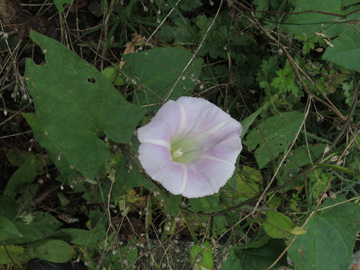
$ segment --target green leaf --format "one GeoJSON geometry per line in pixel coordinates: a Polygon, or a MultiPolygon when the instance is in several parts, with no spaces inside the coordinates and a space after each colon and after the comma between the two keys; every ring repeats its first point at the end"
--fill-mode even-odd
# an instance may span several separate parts
{"type": "Polygon", "coordinates": [[[243,139],[244,135],[245,135],[252,124],[260,114],[263,111],[264,107],[265,106],[261,106],[257,111],[253,113],[241,122],[243,129],[241,136],[241,139],[243,139]]]}
{"type": "Polygon", "coordinates": [[[333,47],[328,47],[323,55],[323,59],[331,61],[346,68],[350,70],[354,70],[360,72],[360,35],[358,31],[352,28],[349,28],[333,41],[332,40],[333,47]]]}
{"type": "Polygon", "coordinates": [[[58,42],[31,30],[31,36],[41,47],[46,57],[46,64],[40,66],[27,59],[25,78],[30,92],[34,100],[36,114],[26,118],[32,127],[37,129],[36,139],[42,144],[58,150],[60,159],[65,157],[72,166],[89,178],[93,178],[101,165],[110,159],[110,153],[103,140],[97,137],[106,135],[110,140],[120,143],[128,143],[136,126],[145,113],[143,109],[126,101],[104,76],[92,66],[58,42]],[[42,137],[47,138],[42,141],[42,137]]]}
{"type": "Polygon", "coordinates": [[[295,34],[304,36],[310,39],[313,37],[318,38],[314,32],[320,33],[330,38],[332,38],[342,32],[347,28],[351,28],[351,25],[344,22],[347,20],[355,20],[360,18],[360,12],[355,12],[346,18],[346,19],[339,16],[335,16],[332,14],[339,14],[343,15],[358,10],[358,5],[351,5],[358,2],[354,0],[347,1],[341,0],[313,1],[314,0],[296,0],[296,7],[294,13],[301,12],[298,14],[290,15],[282,26],[295,34]],[[321,13],[314,11],[320,11],[321,13]]]}
{"type": "Polygon", "coordinates": [[[43,173],[44,172],[43,168],[44,164],[44,160],[46,162],[46,165],[50,165],[49,161],[44,159],[42,153],[35,154],[32,152],[27,151],[29,150],[22,150],[16,149],[13,147],[6,147],[2,149],[4,151],[9,162],[12,166],[20,167],[27,159],[33,156],[35,158],[36,170],[36,174],[38,175],[43,173]]]}
{"type": "MultiPolygon", "coordinates": [[[[294,264],[295,270],[312,269],[320,270],[333,269],[348,269],[348,264],[353,253],[353,247],[355,243],[356,235],[360,228],[359,222],[360,214],[360,206],[349,202],[337,205],[321,211],[317,211],[309,220],[304,228],[308,233],[298,236],[290,247],[288,255],[294,264]]],[[[320,208],[326,207],[346,200],[345,196],[339,196],[336,200],[328,199],[320,208]]]]}
{"type": "Polygon", "coordinates": [[[273,210],[267,210],[265,211],[266,215],[266,219],[263,225],[263,228],[268,235],[273,238],[285,238],[291,236],[292,234],[291,232],[295,226],[291,219],[283,214],[280,213],[273,210]]]}
{"type": "Polygon", "coordinates": [[[5,188],[3,195],[14,200],[16,195],[22,188],[25,185],[32,182],[35,178],[36,174],[36,166],[34,156],[31,156],[26,160],[16,172],[12,175],[5,188]]]}
{"type": "Polygon", "coordinates": [[[127,155],[127,159],[123,154],[116,153],[117,165],[116,163],[117,173],[115,183],[113,187],[112,193],[114,198],[123,195],[123,192],[129,188],[142,186],[151,191],[155,188],[150,182],[138,169],[138,165],[133,161],[136,159],[132,157],[128,159],[131,154],[127,155]]]}
{"type": "Polygon", "coordinates": [[[136,97],[140,105],[148,105],[161,104],[170,93],[169,99],[175,100],[182,96],[191,95],[201,73],[202,59],[195,59],[186,71],[182,74],[183,70],[192,58],[192,54],[184,49],[173,47],[167,48],[159,48],[148,50],[142,52],[123,55],[125,63],[123,71],[131,82],[135,82],[140,89],[136,97]],[[180,79],[170,94],[172,88],[179,77],[180,79]]]}
{"type": "Polygon", "coordinates": [[[165,215],[169,213],[174,214],[172,215],[176,216],[179,210],[182,197],[181,195],[175,195],[171,194],[167,204],[166,206],[165,215]]]}
{"type": "Polygon", "coordinates": [[[260,171],[247,166],[243,166],[239,169],[239,173],[237,177],[237,186],[236,190],[237,192],[236,196],[240,197],[240,201],[243,201],[248,199],[258,194],[259,190],[259,185],[262,185],[263,179],[260,171]]]}
{"type": "Polygon", "coordinates": [[[42,212],[37,212],[35,219],[29,224],[25,224],[21,219],[17,219],[17,220],[13,222],[16,227],[23,236],[24,237],[18,238],[13,238],[2,241],[0,241],[0,245],[7,245],[16,244],[27,243],[41,239],[43,239],[49,236],[55,232],[62,224],[55,218],[49,214],[42,212]]]}
{"type": "Polygon", "coordinates": [[[21,218],[24,222],[25,224],[29,224],[33,221],[35,217],[32,212],[34,211],[35,205],[33,198],[35,197],[38,188],[38,184],[34,184],[30,185],[27,185],[22,191],[19,197],[16,201],[17,214],[16,218],[21,218]]]}
{"type": "Polygon", "coordinates": [[[299,129],[303,120],[304,114],[297,112],[287,112],[268,118],[257,126],[260,133],[255,129],[250,132],[243,143],[248,146],[250,150],[252,150],[259,146],[255,152],[255,157],[259,167],[262,168],[281,153],[287,149],[295,138],[295,136],[299,129]]]}
{"type": "Polygon", "coordinates": [[[0,214],[4,216],[10,220],[14,220],[16,218],[17,210],[15,206],[15,201],[14,199],[3,196],[0,196],[0,214]]]}
{"type": "Polygon", "coordinates": [[[99,243],[105,239],[107,235],[106,227],[101,224],[97,227],[95,223],[95,227],[90,230],[75,229],[75,228],[62,229],[56,232],[52,237],[56,238],[60,238],[65,241],[69,242],[75,245],[80,246],[84,248],[88,251],[93,251],[99,247],[99,243]]]}
{"type": "Polygon", "coordinates": [[[21,233],[11,221],[5,217],[1,215],[0,216],[0,241],[2,241],[13,238],[20,238],[24,236],[21,233]]]}
{"type": "MultiPolygon", "coordinates": [[[[276,260],[286,247],[284,241],[279,239],[270,239],[267,243],[258,248],[235,247],[231,249],[231,253],[222,266],[224,270],[262,270],[266,269],[276,260]]],[[[282,266],[286,266],[287,264],[286,256],[283,256],[273,269],[273,270],[277,269],[282,266]]]]}
{"type": "Polygon", "coordinates": [[[203,270],[207,270],[214,269],[212,250],[210,242],[207,241],[203,243],[199,245],[200,244],[195,244],[190,250],[190,262],[193,268],[196,269],[203,270]]]}
{"type": "Polygon", "coordinates": [[[299,146],[292,150],[290,152],[282,167],[279,172],[279,184],[282,184],[286,179],[297,174],[301,167],[311,163],[311,161],[314,161],[321,156],[324,152],[326,144],[321,144],[309,145],[305,145],[299,146]],[[310,160],[309,154],[312,158],[310,160]]]}
{"type": "Polygon", "coordinates": [[[217,193],[215,194],[199,198],[195,198],[189,199],[189,202],[194,211],[213,212],[217,210],[220,210],[221,205],[219,203],[219,193],[217,193]]]}
{"type": "Polygon", "coordinates": [[[273,78],[272,83],[271,81],[271,86],[278,89],[279,93],[288,93],[288,92],[292,93],[295,97],[302,96],[303,94],[300,89],[300,88],[296,82],[295,78],[295,74],[291,66],[289,61],[287,60],[284,68],[277,71],[276,72],[276,76],[278,77],[273,78]]]}
{"type": "Polygon", "coordinates": [[[16,263],[22,263],[26,262],[32,258],[34,258],[29,254],[27,254],[24,247],[20,246],[12,245],[8,245],[10,246],[0,246],[0,265],[3,264],[11,264],[15,262],[16,263]]]}
{"type": "Polygon", "coordinates": [[[34,253],[34,257],[51,262],[56,263],[64,263],[70,261],[75,254],[75,252],[71,245],[61,240],[48,239],[34,242],[29,245],[29,250],[34,253]]]}
{"type": "Polygon", "coordinates": [[[54,5],[55,3],[57,10],[60,12],[58,13],[62,13],[64,10],[64,4],[71,4],[72,0],[54,0],[54,5]]]}

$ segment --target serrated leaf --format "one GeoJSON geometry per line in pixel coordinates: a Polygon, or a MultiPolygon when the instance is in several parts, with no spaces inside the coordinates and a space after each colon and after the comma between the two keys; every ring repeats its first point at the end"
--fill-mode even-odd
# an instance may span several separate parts
{"type": "Polygon", "coordinates": [[[125,63],[123,70],[130,82],[135,81],[140,90],[137,94],[137,100],[140,105],[154,105],[162,103],[168,95],[179,77],[181,77],[168,98],[175,100],[182,96],[191,95],[194,88],[201,73],[202,59],[195,59],[183,75],[182,70],[187,66],[192,57],[191,53],[183,49],[174,47],[167,48],[158,48],[136,53],[123,55],[125,63]]]}
{"type": "Polygon", "coordinates": [[[347,199],[343,196],[339,196],[336,200],[328,199],[319,209],[332,205],[334,206],[321,211],[316,212],[308,221],[304,228],[308,233],[298,236],[290,247],[288,254],[294,265],[294,270],[313,269],[319,270],[336,269],[348,269],[348,264],[353,253],[353,247],[355,243],[356,234],[360,228],[359,224],[360,216],[360,206],[350,202],[337,205],[333,205],[339,203],[347,199]]]}
{"type": "Polygon", "coordinates": [[[279,156],[279,154],[285,151],[290,145],[295,138],[295,136],[299,129],[303,120],[304,115],[299,112],[288,112],[268,118],[257,126],[260,133],[255,129],[250,132],[243,143],[248,146],[251,151],[258,146],[255,152],[255,157],[259,167],[262,168],[272,160],[279,156]]]}
{"type": "MultiPolygon", "coordinates": [[[[93,178],[101,165],[110,159],[110,153],[104,142],[98,136],[106,135],[109,139],[119,143],[128,143],[136,126],[145,113],[143,109],[126,101],[104,76],[92,66],[58,42],[31,30],[30,37],[40,45],[45,55],[46,64],[40,66],[28,60],[26,64],[25,78],[30,92],[34,100],[36,114],[30,119],[36,124],[37,128],[46,138],[45,144],[51,143],[52,148],[56,148],[60,153],[59,160],[63,155],[71,165],[89,178],[93,178]]],[[[39,135],[37,139],[42,139],[39,135]]]]}
{"type": "Polygon", "coordinates": [[[263,228],[268,235],[273,238],[285,238],[291,236],[292,234],[291,232],[295,225],[290,218],[280,213],[273,210],[267,210],[265,211],[266,215],[266,219],[263,225],[263,228]]]}
{"type": "Polygon", "coordinates": [[[284,68],[277,71],[276,72],[276,77],[272,79],[271,86],[272,86],[277,89],[279,93],[286,93],[290,92],[291,93],[295,96],[302,96],[302,91],[301,93],[300,88],[296,82],[295,78],[295,74],[291,66],[289,61],[287,60],[284,68]]]}
{"type": "Polygon", "coordinates": [[[328,47],[323,55],[323,59],[331,61],[346,68],[350,70],[354,70],[360,72],[360,35],[358,31],[352,28],[349,28],[333,41],[332,40],[333,47],[328,47]]]}

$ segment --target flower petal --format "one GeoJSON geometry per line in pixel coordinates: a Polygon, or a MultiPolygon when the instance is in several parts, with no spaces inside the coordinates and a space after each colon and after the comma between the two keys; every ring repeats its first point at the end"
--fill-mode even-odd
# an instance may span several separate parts
{"type": "Polygon", "coordinates": [[[161,168],[157,173],[152,176],[153,179],[161,183],[167,190],[176,195],[181,194],[185,188],[187,184],[189,179],[188,176],[188,171],[186,165],[179,163],[178,163],[171,161],[161,168]]]}
{"type": "Polygon", "coordinates": [[[138,138],[141,143],[150,143],[163,146],[169,149],[170,151],[170,131],[168,125],[164,122],[162,120],[152,119],[152,121],[148,124],[138,129],[138,138]]]}
{"type": "Polygon", "coordinates": [[[237,129],[242,126],[236,121],[232,119],[229,114],[226,113],[217,106],[202,98],[186,97],[181,97],[176,101],[183,106],[186,113],[186,119],[187,133],[191,132],[192,137],[202,133],[207,130],[219,125],[220,129],[222,123],[226,124],[226,120],[227,121],[231,120],[237,122],[237,129]]]}
{"type": "MultiPolygon", "coordinates": [[[[232,139],[238,138],[237,142],[236,142],[235,146],[237,146],[236,149],[239,149],[238,146],[241,145],[240,135],[242,131],[242,127],[239,122],[231,118],[229,118],[223,126],[217,130],[215,130],[217,126],[201,133],[194,137],[192,139],[196,141],[197,147],[198,147],[202,149],[212,148],[214,146],[220,143],[224,140],[230,137],[235,137],[232,139]]],[[[241,147],[239,152],[238,150],[238,154],[241,150],[241,147]]]]}
{"type": "Polygon", "coordinates": [[[188,178],[187,184],[183,192],[182,193],[183,196],[189,198],[193,198],[202,197],[216,193],[219,189],[221,187],[217,188],[217,187],[212,185],[212,183],[208,181],[204,175],[199,171],[197,167],[192,164],[187,164],[188,172],[189,177],[188,178]]]}
{"type": "Polygon", "coordinates": [[[206,149],[202,151],[201,152],[200,157],[211,156],[218,158],[231,163],[233,164],[235,163],[238,156],[242,149],[242,146],[240,137],[235,133],[234,133],[224,139],[220,142],[215,145],[211,148],[206,149]]]}
{"type": "MultiPolygon", "coordinates": [[[[229,162],[221,160],[217,160],[213,158],[209,159],[203,157],[198,159],[193,164],[199,173],[206,179],[206,183],[197,181],[189,181],[186,191],[187,191],[195,197],[201,197],[197,194],[204,194],[203,190],[207,190],[207,192],[204,196],[213,194],[219,191],[219,190],[230,178],[233,174],[235,169],[235,165],[229,162]]],[[[186,196],[184,191],[184,196],[186,196]]]]}
{"type": "Polygon", "coordinates": [[[172,137],[176,134],[180,124],[181,120],[181,112],[177,102],[173,101],[174,100],[170,100],[164,104],[159,110],[156,114],[153,120],[161,120],[165,122],[167,124],[170,131],[170,136],[172,137]]]}
{"type": "Polygon", "coordinates": [[[170,152],[166,147],[149,143],[142,143],[139,147],[139,160],[142,166],[149,175],[153,178],[156,173],[169,162],[171,161],[172,163],[172,158],[170,152]]]}

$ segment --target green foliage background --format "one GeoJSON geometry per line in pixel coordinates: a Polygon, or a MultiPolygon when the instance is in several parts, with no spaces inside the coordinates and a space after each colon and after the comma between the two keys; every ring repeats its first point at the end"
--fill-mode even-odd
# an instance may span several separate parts
{"type": "MultiPolygon", "coordinates": [[[[154,269],[191,267],[214,270],[217,264],[224,269],[276,269],[288,267],[298,270],[319,269],[348,269],[359,254],[356,236],[360,229],[359,183],[360,169],[358,87],[360,67],[359,1],[326,0],[318,2],[309,0],[287,1],[268,0],[245,3],[234,1],[209,2],[184,0],[180,2],[156,0],[146,5],[139,0],[101,2],[102,17],[107,18],[102,24],[83,32],[88,43],[81,41],[70,46],[32,30],[30,34],[36,57],[28,58],[23,76],[31,99],[27,101],[28,110],[22,113],[31,129],[38,148],[47,153],[45,159],[42,154],[2,147],[8,161],[16,170],[0,190],[0,264],[18,268],[34,258],[56,263],[63,263],[73,260],[83,261],[89,269],[124,269],[135,267],[154,269]],[[188,199],[172,195],[147,176],[137,160],[138,141],[135,130],[148,122],[164,101],[184,96],[202,96],[226,111],[243,125],[243,150],[239,158],[235,174],[218,194],[196,199],[188,199]],[[191,239],[194,245],[181,252],[171,245],[174,238],[191,239]],[[175,250],[171,256],[158,258],[165,250],[175,250]],[[102,60],[91,62],[89,55],[100,47],[93,58],[102,60]],[[138,33],[141,38],[130,37],[129,32],[138,33]],[[43,178],[51,179],[46,185],[42,185],[43,178]],[[94,37],[100,37],[99,43],[94,45],[94,37]]],[[[69,1],[53,1],[61,20],[66,19],[69,1]]],[[[3,125],[2,130],[8,132],[12,127],[3,125]]]]}

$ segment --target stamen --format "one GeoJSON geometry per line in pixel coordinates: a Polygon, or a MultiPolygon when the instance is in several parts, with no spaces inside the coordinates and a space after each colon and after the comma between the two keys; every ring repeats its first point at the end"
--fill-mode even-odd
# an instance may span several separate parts
{"type": "Polygon", "coordinates": [[[178,149],[172,153],[172,157],[175,158],[182,156],[184,152],[183,151],[180,147],[179,149],[178,149]]]}

